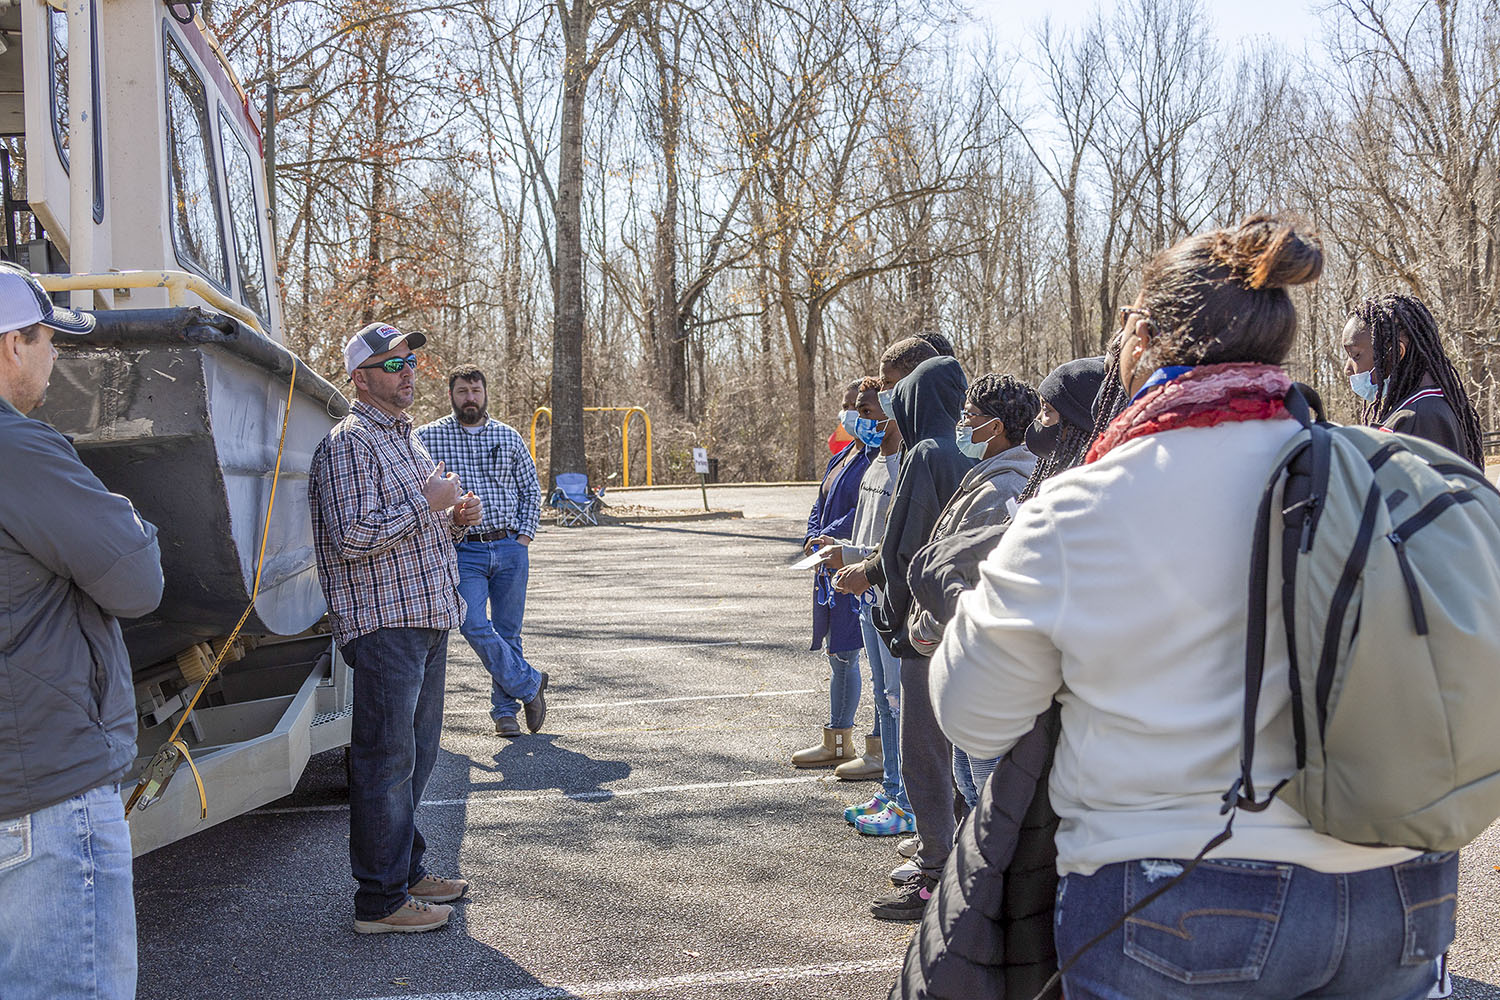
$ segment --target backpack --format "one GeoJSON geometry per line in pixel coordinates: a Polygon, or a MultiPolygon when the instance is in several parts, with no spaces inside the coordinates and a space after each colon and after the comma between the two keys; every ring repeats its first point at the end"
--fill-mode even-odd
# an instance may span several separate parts
{"type": "Polygon", "coordinates": [[[1429,851],[1458,850],[1500,817],[1500,731],[1492,717],[1500,701],[1500,494],[1477,468],[1440,446],[1409,436],[1358,426],[1335,426],[1311,420],[1306,403],[1294,389],[1285,402],[1304,428],[1281,449],[1259,506],[1252,551],[1240,778],[1225,795],[1225,812],[1236,806],[1259,812],[1278,794],[1320,832],[1354,844],[1401,846],[1429,851]],[[1297,770],[1259,803],[1250,777],[1267,629],[1267,599],[1272,567],[1279,568],[1297,770]]]}

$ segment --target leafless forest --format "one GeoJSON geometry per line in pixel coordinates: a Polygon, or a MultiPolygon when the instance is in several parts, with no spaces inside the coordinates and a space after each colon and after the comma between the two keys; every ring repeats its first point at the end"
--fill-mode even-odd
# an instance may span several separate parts
{"type": "MultiPolygon", "coordinates": [[[[724,480],[808,478],[822,466],[843,380],[871,372],[884,345],[918,330],[946,333],[970,372],[1010,371],[1035,379],[1066,358],[1099,352],[1147,254],[1184,236],[1264,209],[1297,217],[1322,234],[1329,259],[1322,281],[1296,294],[1304,325],[1293,372],[1321,389],[1336,412],[1350,412],[1338,340],[1349,304],[1367,293],[1410,289],[1430,303],[1490,428],[1496,426],[1497,239],[1500,235],[1500,10],[1492,0],[1334,0],[1306,51],[1222,44],[1203,0],[1129,0],[1080,29],[987,34],[942,0],[349,0],[208,0],[203,11],[253,95],[275,85],[279,264],[293,347],[331,374],[348,332],[377,317],[431,336],[420,417],[446,410],[442,369],[469,359],[491,372],[491,412],[527,431],[535,406],[551,406],[537,442],[542,471],[586,468],[596,479],[620,470],[620,414],[584,413],[583,406],[645,406],[654,421],[657,482],[691,479],[690,446],[708,446],[724,480]]],[[[632,480],[643,480],[644,442],[632,427],[632,480]]]]}

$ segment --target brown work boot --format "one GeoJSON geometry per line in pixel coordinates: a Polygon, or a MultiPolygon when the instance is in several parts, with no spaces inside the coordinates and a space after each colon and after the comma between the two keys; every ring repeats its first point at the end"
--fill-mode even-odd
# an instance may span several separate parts
{"type": "Polygon", "coordinates": [[[467,891],[470,885],[466,880],[445,878],[428,874],[415,884],[411,885],[408,890],[410,896],[429,903],[446,903],[461,898],[467,891]]]}
{"type": "Polygon", "coordinates": [[[447,924],[453,909],[450,905],[433,904],[409,896],[401,907],[382,919],[369,921],[354,919],[354,931],[364,934],[391,933],[420,933],[436,929],[447,924]]]}
{"type": "Polygon", "coordinates": [[[519,724],[514,716],[503,716],[495,722],[495,731],[497,735],[508,738],[517,738],[523,734],[519,724]]]}

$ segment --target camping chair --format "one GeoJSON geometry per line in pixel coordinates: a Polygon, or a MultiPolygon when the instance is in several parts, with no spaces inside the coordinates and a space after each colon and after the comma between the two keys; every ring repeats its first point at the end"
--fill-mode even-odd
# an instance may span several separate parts
{"type": "Polygon", "coordinates": [[[587,475],[580,473],[559,473],[556,478],[556,486],[547,500],[548,506],[558,510],[558,526],[597,525],[597,511],[605,505],[602,498],[602,493],[589,488],[587,475]]]}

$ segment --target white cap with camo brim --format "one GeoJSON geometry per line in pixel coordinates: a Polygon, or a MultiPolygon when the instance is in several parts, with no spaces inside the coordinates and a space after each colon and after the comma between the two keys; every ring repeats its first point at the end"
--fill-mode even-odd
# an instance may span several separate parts
{"type": "Polygon", "coordinates": [[[426,341],[425,335],[419,332],[404,333],[391,325],[383,323],[372,323],[354,334],[346,344],[344,351],[347,374],[352,377],[353,371],[373,356],[387,352],[402,340],[406,340],[409,348],[414,350],[423,346],[426,341]]]}
{"type": "Polygon", "coordinates": [[[55,306],[36,277],[28,271],[9,264],[0,264],[0,334],[23,329],[39,324],[58,332],[74,335],[86,335],[95,329],[95,319],[90,315],[55,306]]]}

